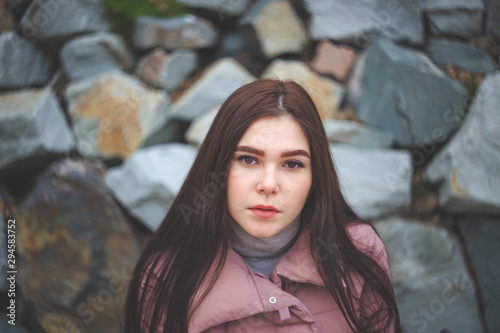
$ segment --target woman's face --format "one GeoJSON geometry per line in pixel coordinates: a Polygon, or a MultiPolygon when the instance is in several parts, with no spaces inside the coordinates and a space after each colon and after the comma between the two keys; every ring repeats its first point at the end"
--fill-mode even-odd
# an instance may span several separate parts
{"type": "Polygon", "coordinates": [[[301,212],[310,190],[312,182],[312,174],[310,153],[308,141],[299,124],[290,116],[266,117],[259,119],[249,126],[239,141],[230,165],[227,190],[228,208],[232,217],[246,232],[255,237],[264,238],[273,236],[293,221],[301,212]]]}

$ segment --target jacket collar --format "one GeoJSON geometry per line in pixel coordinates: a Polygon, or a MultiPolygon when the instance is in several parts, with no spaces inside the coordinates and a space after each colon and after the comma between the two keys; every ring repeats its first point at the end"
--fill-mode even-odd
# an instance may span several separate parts
{"type": "MultiPolygon", "coordinates": [[[[209,292],[194,313],[189,324],[189,332],[200,332],[226,322],[248,317],[265,311],[256,283],[260,283],[260,279],[265,279],[265,277],[259,277],[248,268],[244,261],[230,246],[227,255],[226,260],[218,278],[209,292]]],[[[271,280],[275,285],[280,286],[282,277],[295,282],[325,286],[315,266],[309,248],[309,233],[306,229],[301,232],[297,240],[287,253],[281,258],[271,276],[271,280]]],[[[209,284],[205,280],[199,290],[204,290],[209,284]]],[[[195,298],[195,303],[202,295],[199,291],[195,298]]],[[[277,292],[285,293],[280,287],[276,287],[277,292]]],[[[212,267],[208,275],[212,272],[215,267],[212,267]]],[[[263,281],[269,285],[271,281],[263,281]]]]}

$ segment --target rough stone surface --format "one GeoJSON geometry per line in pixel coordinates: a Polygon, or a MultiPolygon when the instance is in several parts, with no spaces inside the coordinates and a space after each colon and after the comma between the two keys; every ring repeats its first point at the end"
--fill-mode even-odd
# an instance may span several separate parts
{"type": "Polygon", "coordinates": [[[176,143],[170,143],[140,149],[133,154],[119,167],[110,168],[105,175],[106,185],[120,203],[138,220],[151,230],[156,230],[163,220],[170,206],[178,192],[195,158],[197,151],[193,146],[176,143]]]}
{"type": "Polygon", "coordinates": [[[213,0],[209,1],[203,0],[177,0],[177,2],[181,3],[189,7],[202,8],[214,11],[219,14],[239,15],[245,10],[249,3],[249,0],[230,0],[232,1],[224,0],[213,0]]]}
{"type": "Polygon", "coordinates": [[[351,48],[341,45],[336,45],[329,41],[323,40],[318,45],[316,49],[316,54],[310,65],[313,70],[321,74],[325,74],[332,75],[341,82],[345,82],[347,80],[356,59],[356,52],[351,48]]]}
{"type": "Polygon", "coordinates": [[[74,146],[74,139],[58,101],[49,88],[17,91],[0,95],[0,169],[3,169],[14,163],[19,163],[23,160],[30,158],[41,157],[47,154],[64,154],[70,151],[74,146]]]}
{"type": "Polygon", "coordinates": [[[242,66],[238,62],[231,58],[222,58],[211,64],[204,72],[201,78],[192,85],[171,107],[172,113],[175,118],[189,121],[211,109],[215,106],[223,103],[229,95],[244,84],[252,82],[255,78],[242,66]]]}
{"type": "MultiPolygon", "coordinates": [[[[7,271],[9,270],[8,266],[7,255],[7,237],[5,233],[4,228],[8,230],[7,227],[7,222],[3,214],[2,209],[0,209],[0,293],[6,293],[9,288],[9,283],[7,279],[7,271]]],[[[4,207],[4,201],[1,191],[0,194],[0,204],[4,207]]]]}
{"type": "Polygon", "coordinates": [[[463,125],[450,141],[429,163],[424,173],[424,179],[439,184],[439,206],[446,211],[457,213],[467,213],[472,212],[483,213],[487,212],[500,213],[500,111],[499,107],[500,103],[500,72],[497,71],[486,76],[478,90],[477,94],[463,125]]]}
{"type": "Polygon", "coordinates": [[[139,17],[136,21],[134,40],[134,45],[137,50],[144,50],[161,46],[169,50],[180,48],[189,49],[195,49],[211,47],[217,42],[218,32],[212,23],[204,19],[191,15],[185,15],[180,17],[170,18],[160,18],[145,16],[139,17]]]}
{"type": "Polygon", "coordinates": [[[302,50],[307,40],[305,29],[302,22],[294,11],[291,3],[287,0],[259,0],[252,8],[240,21],[241,26],[250,25],[254,30],[263,54],[268,58],[272,58],[285,53],[300,53],[302,50]]]}
{"type": "Polygon", "coordinates": [[[185,134],[185,140],[189,143],[199,146],[202,142],[207,134],[212,123],[220,108],[220,105],[217,105],[210,110],[194,119],[185,134]]]}
{"type": "Polygon", "coordinates": [[[420,5],[427,18],[431,34],[439,36],[454,36],[464,38],[470,38],[479,36],[482,32],[482,24],[485,7],[482,0],[420,0],[420,5]]]}
{"type": "Polygon", "coordinates": [[[261,78],[269,78],[287,80],[293,80],[300,84],[307,90],[314,102],[322,119],[324,120],[334,118],[337,114],[345,92],[344,88],[338,83],[326,77],[322,77],[309,69],[305,63],[294,60],[286,60],[276,59],[268,66],[262,74],[261,78]]]}
{"type": "Polygon", "coordinates": [[[500,44],[500,0],[486,0],[487,12],[486,11],[487,18],[486,29],[487,33],[493,36],[496,42],[500,44]]]}
{"type": "Polygon", "coordinates": [[[131,230],[119,208],[105,189],[102,178],[105,165],[66,159],[53,164],[41,176],[32,191],[20,205],[16,217],[16,241],[18,268],[17,282],[21,288],[25,297],[34,307],[36,318],[46,332],[69,332],[73,331],[96,332],[121,332],[123,318],[121,315],[130,277],[139,253],[139,249],[131,230]]]}
{"type": "Polygon", "coordinates": [[[114,69],[122,69],[127,70],[133,66],[133,58],[124,45],[119,36],[109,33],[99,32],[101,33],[90,34],[75,38],[65,44],[60,53],[60,60],[62,68],[66,76],[70,80],[74,80],[101,74],[114,69]]]}
{"type": "Polygon", "coordinates": [[[417,2],[412,0],[405,0],[394,2],[388,2],[384,0],[369,1],[365,0],[360,1],[340,0],[305,0],[305,6],[311,15],[310,33],[312,38],[316,40],[329,39],[336,41],[349,41],[361,46],[373,37],[381,34],[395,40],[421,45],[424,41],[421,12],[417,2]]]}
{"type": "Polygon", "coordinates": [[[467,270],[458,240],[445,229],[420,222],[398,218],[378,221],[374,225],[386,247],[390,264],[392,281],[400,314],[402,327],[407,333],[426,332],[452,332],[456,333],[483,332],[481,321],[476,299],[476,293],[473,282],[467,270]]]}
{"type": "Polygon", "coordinates": [[[479,290],[482,297],[486,322],[490,332],[500,332],[500,319],[498,315],[500,312],[500,220],[494,220],[467,218],[458,220],[458,226],[465,241],[466,248],[469,256],[472,262],[472,266],[475,272],[479,290]]]}
{"type": "Polygon", "coordinates": [[[458,115],[463,115],[465,111],[466,91],[460,84],[449,77],[442,71],[424,54],[418,51],[399,46],[386,39],[381,38],[374,41],[360,56],[353,72],[348,90],[348,99],[361,119],[367,124],[379,128],[385,129],[393,133],[397,144],[403,147],[415,147],[430,143],[443,142],[460,123],[460,119],[456,119],[458,115]]]}
{"type": "Polygon", "coordinates": [[[146,138],[166,123],[169,117],[168,109],[169,97],[165,92],[143,88],[141,82],[119,71],[115,70],[96,77],[74,82],[66,90],[66,96],[69,112],[77,139],[79,152],[84,156],[95,158],[125,158],[141,146],[146,138]]]}
{"type": "Polygon", "coordinates": [[[29,39],[39,40],[44,43],[58,43],[68,39],[74,35],[92,32],[103,31],[109,29],[109,25],[103,18],[103,12],[100,0],[76,0],[70,1],[62,0],[56,1],[34,0],[24,14],[20,22],[20,27],[22,35],[29,39]]]}
{"type": "Polygon", "coordinates": [[[500,66],[487,54],[481,50],[462,42],[448,40],[430,39],[426,47],[426,51],[431,59],[440,66],[445,67],[449,65],[467,70],[473,73],[494,71],[500,66]]]}
{"type": "Polygon", "coordinates": [[[381,149],[369,149],[337,144],[330,144],[333,160],[339,176],[342,192],[357,214],[366,219],[373,219],[403,211],[407,208],[410,198],[410,190],[412,169],[410,154],[406,151],[401,151],[381,149]]]}
{"type": "Polygon", "coordinates": [[[186,77],[198,66],[198,55],[195,51],[178,49],[169,54],[159,48],[144,57],[139,61],[137,68],[137,73],[142,80],[155,87],[164,89],[170,92],[175,91],[186,77]]]}
{"type": "Polygon", "coordinates": [[[44,51],[26,39],[11,31],[0,35],[0,89],[9,89],[33,86],[41,86],[47,83],[55,68],[55,61],[44,51]]]}
{"type": "Polygon", "coordinates": [[[342,143],[365,147],[368,148],[391,148],[393,144],[394,140],[393,136],[389,133],[357,123],[357,122],[330,119],[324,122],[324,127],[329,141],[338,143],[342,143]]]}

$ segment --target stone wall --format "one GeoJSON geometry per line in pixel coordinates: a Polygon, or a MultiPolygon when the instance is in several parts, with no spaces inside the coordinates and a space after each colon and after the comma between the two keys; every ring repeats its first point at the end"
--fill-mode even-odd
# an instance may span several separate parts
{"type": "Polygon", "coordinates": [[[119,332],[123,323],[122,306],[127,284],[142,245],[166,214],[221,103],[238,87],[257,78],[295,79],[309,91],[321,115],[346,197],[357,213],[375,226],[386,246],[404,332],[500,332],[500,94],[500,1],[496,0],[389,0],[237,0],[231,1],[177,0],[184,5],[187,15],[165,18],[142,16],[135,21],[133,40],[126,42],[113,31],[100,0],[4,0],[0,2],[0,220],[0,295],[8,303],[14,286],[16,297],[15,327],[9,323],[11,310],[1,307],[0,331],[5,332],[119,332]],[[15,223],[16,251],[9,247],[15,223]],[[5,278],[15,274],[15,285],[5,278]]]}

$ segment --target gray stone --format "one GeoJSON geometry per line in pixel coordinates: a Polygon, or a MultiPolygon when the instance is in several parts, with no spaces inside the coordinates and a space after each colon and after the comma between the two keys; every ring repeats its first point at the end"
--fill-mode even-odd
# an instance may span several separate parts
{"type": "Polygon", "coordinates": [[[103,18],[103,13],[100,0],[34,0],[23,16],[20,22],[21,33],[26,38],[40,41],[44,43],[59,43],[64,41],[75,35],[92,32],[103,31],[109,29],[109,25],[103,18]]]}
{"type": "Polygon", "coordinates": [[[0,94],[0,169],[29,158],[42,157],[47,154],[66,154],[74,147],[74,138],[59,103],[49,87],[36,90],[25,90],[0,94]]]}
{"type": "Polygon", "coordinates": [[[202,18],[191,15],[185,15],[180,17],[170,18],[160,18],[145,16],[139,17],[136,21],[134,36],[134,45],[137,50],[145,50],[161,46],[169,50],[180,48],[187,49],[195,49],[213,47],[217,41],[218,32],[212,23],[202,18]]]}
{"type": "Polygon", "coordinates": [[[370,149],[338,144],[330,144],[333,158],[339,177],[342,191],[347,200],[359,216],[366,219],[373,219],[406,210],[410,199],[410,194],[412,170],[410,154],[406,151],[400,151],[384,149],[370,149]]]}
{"type": "Polygon", "coordinates": [[[27,301],[32,304],[31,316],[43,327],[36,332],[120,332],[123,326],[121,314],[133,269],[140,253],[137,240],[120,208],[106,190],[103,179],[105,165],[99,162],[85,161],[67,158],[54,163],[41,174],[33,188],[20,204],[16,213],[16,261],[18,265],[17,283],[27,301]]]}
{"type": "Polygon", "coordinates": [[[158,48],[149,54],[145,56],[139,61],[136,72],[141,79],[152,86],[165,89],[169,92],[175,91],[189,74],[197,68],[199,56],[195,51],[189,50],[178,49],[169,54],[162,49],[158,48]]]}
{"type": "Polygon", "coordinates": [[[411,333],[432,332],[451,332],[456,333],[483,332],[473,280],[468,273],[458,240],[445,229],[426,223],[398,218],[375,222],[374,225],[386,247],[391,271],[392,282],[400,314],[401,324],[405,332],[411,333]]]}
{"type": "Polygon", "coordinates": [[[423,175],[426,180],[435,183],[439,183],[439,206],[446,211],[456,213],[483,213],[487,212],[500,213],[500,148],[498,143],[500,139],[500,94],[500,72],[497,71],[486,76],[479,88],[476,97],[462,126],[448,143],[431,161],[427,166],[423,175]]]}
{"type": "Polygon", "coordinates": [[[217,105],[210,110],[199,116],[194,119],[191,123],[188,129],[185,134],[185,140],[189,143],[199,146],[201,144],[209,130],[217,113],[220,108],[220,105],[217,105]]]}
{"type": "Polygon", "coordinates": [[[420,9],[417,2],[412,0],[392,1],[378,0],[374,1],[364,0],[359,1],[341,0],[305,0],[305,6],[311,15],[310,33],[313,40],[329,39],[337,41],[347,41],[361,46],[375,36],[382,34],[392,39],[418,45],[424,43],[424,34],[420,9]]]}
{"type": "Polygon", "coordinates": [[[232,58],[222,58],[211,64],[203,73],[201,78],[197,81],[172,105],[171,109],[173,116],[177,119],[189,121],[209,110],[215,106],[223,103],[229,95],[244,84],[249,83],[255,79],[245,68],[232,58]]]}
{"type": "Polygon", "coordinates": [[[260,0],[239,20],[239,24],[243,26],[251,26],[259,43],[263,55],[268,58],[272,58],[284,53],[300,53],[307,41],[307,38],[304,25],[295,12],[291,3],[287,0],[260,0]]]}
{"type": "Polygon", "coordinates": [[[482,296],[485,317],[489,332],[500,332],[500,318],[498,315],[500,312],[500,220],[477,219],[471,218],[466,218],[458,220],[458,226],[465,241],[465,247],[472,262],[471,264],[475,274],[479,290],[482,296]]]}
{"type": "Polygon", "coordinates": [[[44,51],[26,39],[21,37],[14,32],[8,32],[0,35],[0,89],[9,89],[33,86],[41,86],[46,84],[50,79],[55,67],[55,61],[44,51]]]}
{"type": "Polygon", "coordinates": [[[486,11],[487,18],[486,29],[487,33],[493,36],[497,43],[500,43],[500,0],[486,0],[487,12],[486,11]]]}
{"type": "Polygon", "coordinates": [[[127,70],[133,66],[133,58],[126,48],[119,36],[110,33],[102,32],[85,35],[73,39],[64,45],[60,53],[60,59],[61,65],[66,77],[70,80],[74,80],[102,74],[113,69],[122,69],[127,70]]]}
{"type": "Polygon", "coordinates": [[[395,139],[391,134],[384,131],[360,124],[356,122],[332,119],[330,120],[326,120],[323,124],[329,141],[339,143],[343,143],[358,146],[369,148],[391,148],[395,139]]]}
{"type": "Polygon", "coordinates": [[[476,37],[482,34],[482,24],[485,8],[482,0],[419,0],[422,10],[427,18],[431,34],[439,36],[454,36],[467,39],[476,37]]]}
{"type": "MultiPolygon", "coordinates": [[[[7,279],[7,271],[9,271],[7,257],[7,237],[5,233],[4,228],[8,231],[7,222],[5,219],[2,210],[0,210],[0,293],[6,293],[9,288],[9,283],[7,279]]],[[[4,207],[4,202],[1,192],[0,195],[0,203],[4,207]]]]}
{"type": "Polygon", "coordinates": [[[203,0],[178,0],[176,1],[189,7],[208,9],[215,12],[219,14],[239,15],[245,10],[248,5],[249,0],[213,0],[209,1],[203,0]]]}
{"type": "Polygon", "coordinates": [[[190,145],[175,143],[169,143],[140,149],[130,156],[121,166],[110,168],[105,175],[106,185],[114,196],[130,214],[136,218],[148,228],[154,231],[159,227],[178,192],[196,156],[197,149],[190,145]]]}
{"type": "Polygon", "coordinates": [[[348,99],[362,120],[368,125],[388,130],[394,134],[397,144],[407,148],[420,146],[431,143],[443,142],[459,124],[459,120],[455,121],[453,115],[465,113],[466,91],[460,84],[449,77],[442,71],[422,52],[399,46],[386,39],[376,39],[360,56],[353,72],[348,90],[348,99]]]}
{"type": "Polygon", "coordinates": [[[73,124],[78,143],[78,150],[83,156],[95,158],[124,158],[140,147],[149,135],[153,133],[167,122],[169,118],[168,108],[169,102],[169,97],[164,91],[148,89],[138,80],[118,70],[114,70],[100,75],[71,83],[66,90],[66,98],[68,102],[68,112],[73,124]]]}
{"type": "Polygon", "coordinates": [[[426,47],[426,51],[431,59],[440,66],[445,67],[449,65],[467,70],[472,73],[485,72],[489,72],[495,70],[500,66],[487,54],[481,50],[462,42],[448,40],[430,39],[426,47]]]}
{"type": "Polygon", "coordinates": [[[245,38],[245,34],[241,31],[229,31],[222,36],[218,47],[217,54],[217,58],[230,57],[234,56],[243,51],[247,45],[247,42],[245,38]]]}

